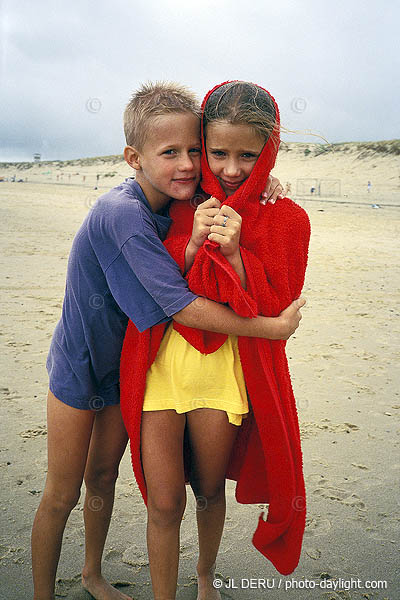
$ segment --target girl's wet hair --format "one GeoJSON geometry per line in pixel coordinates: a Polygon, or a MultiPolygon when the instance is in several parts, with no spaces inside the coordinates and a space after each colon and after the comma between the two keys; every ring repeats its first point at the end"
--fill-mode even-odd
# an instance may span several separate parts
{"type": "Polygon", "coordinates": [[[204,129],[205,133],[208,124],[215,121],[226,122],[232,124],[246,124],[250,126],[267,141],[272,133],[279,141],[279,133],[276,126],[276,112],[274,103],[269,93],[253,83],[238,81],[224,84],[215,90],[209,97],[204,108],[204,129]]]}

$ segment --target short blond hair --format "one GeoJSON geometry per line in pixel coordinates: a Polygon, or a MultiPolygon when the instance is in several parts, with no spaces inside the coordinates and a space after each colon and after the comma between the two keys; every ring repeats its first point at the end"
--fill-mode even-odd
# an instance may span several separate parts
{"type": "Polygon", "coordinates": [[[127,145],[134,147],[140,150],[142,149],[149,131],[149,126],[154,118],[162,115],[174,113],[191,113],[200,118],[201,113],[199,101],[194,93],[187,87],[178,83],[161,81],[159,82],[149,82],[140,86],[133,94],[124,112],[124,131],[127,145]]]}

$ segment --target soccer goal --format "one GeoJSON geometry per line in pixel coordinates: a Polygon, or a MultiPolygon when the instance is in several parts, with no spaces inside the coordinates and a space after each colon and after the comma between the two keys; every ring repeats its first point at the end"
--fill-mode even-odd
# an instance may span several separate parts
{"type": "Polygon", "coordinates": [[[309,196],[332,197],[337,197],[341,195],[341,183],[340,179],[327,179],[305,178],[297,179],[296,188],[296,194],[300,196],[309,196]]]}

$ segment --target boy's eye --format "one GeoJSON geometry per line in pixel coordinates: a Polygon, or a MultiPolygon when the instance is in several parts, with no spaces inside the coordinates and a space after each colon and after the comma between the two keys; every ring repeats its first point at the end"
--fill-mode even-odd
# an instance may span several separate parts
{"type": "Polygon", "coordinates": [[[225,156],[225,152],[218,150],[213,150],[211,153],[212,155],[216,157],[220,157],[225,156]]]}
{"type": "Polygon", "coordinates": [[[174,149],[169,149],[165,151],[164,150],[163,154],[168,155],[172,155],[176,152],[175,151],[174,149]]]}

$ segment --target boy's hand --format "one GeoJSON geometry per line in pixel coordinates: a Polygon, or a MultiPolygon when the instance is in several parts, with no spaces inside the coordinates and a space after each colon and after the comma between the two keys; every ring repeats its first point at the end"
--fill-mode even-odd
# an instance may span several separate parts
{"type": "Polygon", "coordinates": [[[214,217],[218,214],[221,205],[220,201],[213,197],[212,197],[199,205],[196,210],[194,215],[192,233],[190,242],[198,249],[199,249],[207,238],[210,232],[210,228],[214,223],[214,217]]]}
{"type": "Polygon", "coordinates": [[[280,320],[280,327],[282,334],[279,339],[287,340],[295,332],[299,325],[300,321],[302,317],[300,310],[305,304],[306,300],[301,297],[292,302],[287,308],[283,310],[277,318],[280,320]]]}
{"type": "Polygon", "coordinates": [[[218,213],[214,218],[214,223],[210,228],[210,232],[208,236],[209,240],[217,242],[220,246],[221,253],[227,258],[231,258],[238,253],[240,256],[239,244],[241,229],[242,218],[231,206],[223,205],[218,213]]]}
{"type": "Polygon", "coordinates": [[[270,175],[269,176],[265,188],[261,195],[260,203],[264,205],[268,203],[274,204],[277,199],[282,199],[284,196],[284,189],[282,185],[278,179],[270,175]]]}

